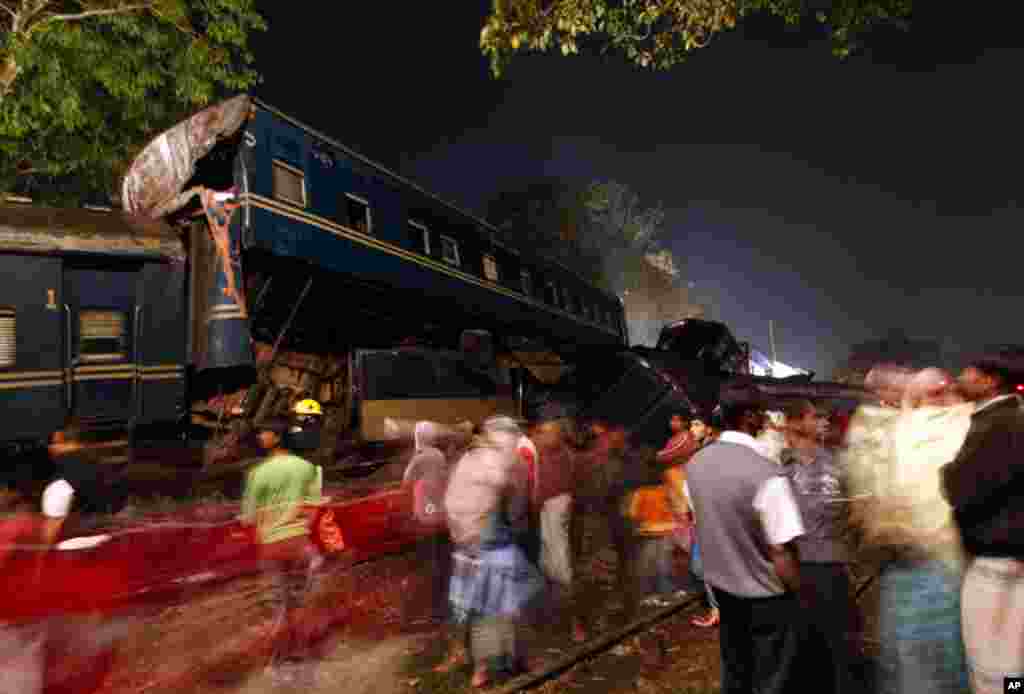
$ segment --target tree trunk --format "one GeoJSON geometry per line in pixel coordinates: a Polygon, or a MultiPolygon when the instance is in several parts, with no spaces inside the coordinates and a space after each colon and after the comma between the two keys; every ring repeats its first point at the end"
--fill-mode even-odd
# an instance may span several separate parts
{"type": "Polygon", "coordinates": [[[0,65],[0,101],[9,94],[18,75],[20,69],[12,53],[4,56],[0,65]]]}

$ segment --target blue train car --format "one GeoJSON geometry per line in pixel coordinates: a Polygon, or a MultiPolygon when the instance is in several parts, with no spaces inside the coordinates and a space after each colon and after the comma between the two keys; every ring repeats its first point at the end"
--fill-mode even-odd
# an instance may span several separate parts
{"type": "Polygon", "coordinates": [[[55,210],[22,205],[0,207],[0,264],[5,290],[0,309],[0,402],[7,425],[1,441],[41,440],[72,415],[93,429],[132,433],[162,424],[196,422],[212,413],[216,431],[282,410],[301,396],[321,399],[340,433],[354,441],[387,438],[386,418],[479,417],[509,408],[511,381],[500,373],[498,354],[550,352],[570,357],[578,348],[620,348],[627,345],[622,301],[594,287],[565,268],[502,241],[492,226],[264,103],[243,95],[201,112],[158,137],[140,155],[124,180],[121,211],[55,210]]]}
{"type": "Polygon", "coordinates": [[[296,300],[310,277],[323,270],[332,276],[314,282],[291,329],[296,336],[319,334],[331,344],[393,344],[395,339],[416,332],[423,323],[487,329],[500,338],[537,338],[554,350],[570,350],[578,345],[624,345],[623,309],[617,297],[599,291],[564,268],[501,242],[494,228],[258,100],[241,136],[234,183],[241,192],[242,207],[237,222],[253,301],[260,300],[261,309],[252,311],[252,332],[270,339],[285,316],[271,308],[278,298],[284,305],[296,300]],[[279,281],[279,260],[295,261],[288,281],[279,281]]]}
{"type": "Polygon", "coordinates": [[[186,277],[185,250],[177,231],[162,222],[133,219],[119,213],[71,209],[67,210],[0,204],[0,272],[4,289],[0,307],[0,407],[5,422],[2,443],[31,447],[74,416],[92,430],[109,429],[122,432],[141,426],[179,420],[186,408],[186,317],[182,301],[186,277]]]}
{"type": "MultiPolygon", "coordinates": [[[[238,197],[227,234],[231,257],[218,265],[237,277],[228,280],[219,275],[193,294],[210,297],[206,306],[195,306],[193,313],[207,318],[197,322],[193,345],[199,386],[208,396],[220,392],[223,372],[254,364],[265,374],[234,410],[243,417],[276,409],[266,403],[309,396],[346,410],[339,418],[362,439],[381,439],[386,428],[381,418],[440,417],[453,421],[507,408],[509,379],[500,376],[475,397],[459,381],[437,376],[433,397],[421,379],[405,378],[409,392],[403,399],[393,387],[360,387],[359,383],[394,383],[393,373],[444,372],[451,360],[395,354],[385,359],[385,350],[410,343],[437,350],[465,350],[465,334],[482,331],[498,353],[554,353],[571,361],[578,349],[626,347],[624,311],[620,298],[596,288],[564,267],[506,242],[494,227],[263,102],[251,100],[246,118],[208,119],[203,123],[229,121],[208,153],[197,162],[194,177],[164,194],[180,207],[171,215],[187,219],[193,208],[180,205],[182,189],[231,191],[238,197]],[[305,355],[329,355],[335,365],[315,369],[311,377],[288,380],[286,369],[274,369],[283,351],[305,355]],[[324,372],[347,371],[341,379],[355,395],[342,403],[320,393],[324,372]],[[245,287],[237,302],[227,299],[229,283],[245,287]],[[365,402],[385,390],[387,402],[365,402]],[[245,333],[257,349],[252,356],[246,350],[245,333]]],[[[150,207],[166,214],[167,202],[154,198],[150,207]]],[[[205,409],[218,416],[226,405],[215,397],[217,404],[205,409]]]]}

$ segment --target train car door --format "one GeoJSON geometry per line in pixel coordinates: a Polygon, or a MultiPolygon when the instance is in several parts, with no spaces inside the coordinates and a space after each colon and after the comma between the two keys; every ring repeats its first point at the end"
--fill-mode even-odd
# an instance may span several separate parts
{"type": "Polygon", "coordinates": [[[133,422],[137,409],[137,391],[136,342],[140,265],[126,263],[115,265],[66,264],[64,270],[65,304],[68,341],[66,359],[72,383],[71,413],[87,423],[116,424],[133,422]]]}
{"type": "Polygon", "coordinates": [[[139,374],[138,405],[138,424],[148,424],[176,421],[184,412],[186,392],[185,387],[186,344],[187,334],[185,296],[185,268],[161,263],[147,263],[141,271],[142,296],[137,303],[142,309],[135,314],[138,324],[134,333],[137,340],[135,351],[139,374]]]}

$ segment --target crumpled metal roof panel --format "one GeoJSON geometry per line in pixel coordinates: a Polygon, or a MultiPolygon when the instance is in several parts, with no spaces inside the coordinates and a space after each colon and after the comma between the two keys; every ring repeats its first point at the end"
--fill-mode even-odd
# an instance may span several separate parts
{"type": "Polygon", "coordinates": [[[134,160],[123,180],[122,187],[122,204],[127,213],[153,218],[160,218],[179,210],[192,198],[194,193],[183,189],[195,173],[197,162],[212,151],[217,142],[233,135],[247,122],[253,110],[252,97],[242,94],[197,112],[152,140],[134,160]]]}
{"type": "Polygon", "coordinates": [[[145,257],[157,257],[183,263],[186,256],[183,243],[178,232],[163,221],[132,216],[119,211],[96,211],[78,208],[56,208],[18,204],[8,205],[0,204],[0,251],[47,253],[75,252],[117,254],[145,257]]]}

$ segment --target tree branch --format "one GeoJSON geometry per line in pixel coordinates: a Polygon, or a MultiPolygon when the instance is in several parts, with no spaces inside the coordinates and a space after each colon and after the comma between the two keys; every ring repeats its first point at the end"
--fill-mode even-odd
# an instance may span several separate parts
{"type": "Polygon", "coordinates": [[[0,7],[8,13],[9,13],[12,19],[16,19],[18,16],[16,12],[4,2],[0,2],[0,7]]]}
{"type": "Polygon", "coordinates": [[[39,22],[41,24],[56,21],[74,21],[96,16],[106,16],[131,12],[138,10],[151,9],[154,7],[155,3],[151,1],[132,5],[124,5],[113,8],[90,10],[78,13],[70,14],[56,14],[48,16],[39,22]]]}

